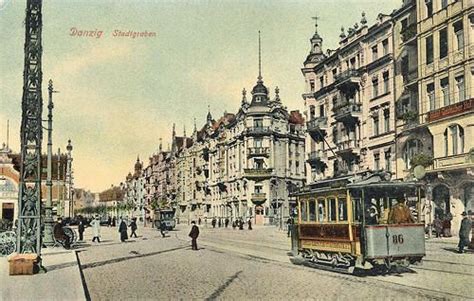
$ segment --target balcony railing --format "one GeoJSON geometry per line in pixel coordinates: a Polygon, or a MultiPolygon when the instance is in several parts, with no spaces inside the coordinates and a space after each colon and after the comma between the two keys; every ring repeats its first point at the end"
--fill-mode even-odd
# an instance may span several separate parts
{"type": "Polygon", "coordinates": [[[247,168],[249,169],[244,169],[244,173],[246,177],[262,178],[271,176],[273,171],[273,168],[247,168]]]}
{"type": "Polygon", "coordinates": [[[268,156],[270,152],[270,148],[266,147],[251,147],[249,148],[248,149],[248,156],[268,156]]]}
{"type": "Polygon", "coordinates": [[[327,128],[327,123],[328,119],[327,116],[322,116],[318,117],[314,117],[309,121],[307,123],[307,128],[308,132],[312,131],[316,131],[327,128]]]}
{"type": "Polygon", "coordinates": [[[447,106],[443,107],[439,109],[428,112],[427,119],[428,123],[429,122],[441,119],[447,117],[456,115],[462,113],[474,110],[474,98],[472,98],[447,106]]]}
{"type": "Polygon", "coordinates": [[[360,73],[358,70],[354,69],[349,69],[342,72],[335,76],[335,81],[338,82],[342,82],[349,79],[354,78],[360,78],[360,73]]]}
{"type": "Polygon", "coordinates": [[[416,36],[417,32],[417,28],[416,24],[411,24],[401,32],[402,41],[405,42],[409,41],[410,40],[416,36]]]}
{"type": "Polygon", "coordinates": [[[271,133],[271,131],[270,127],[266,126],[267,127],[251,127],[247,128],[247,134],[254,135],[263,135],[271,133]]]}
{"type": "Polygon", "coordinates": [[[251,196],[252,199],[259,200],[265,200],[266,198],[266,193],[252,193],[251,196]]]}
{"type": "Polygon", "coordinates": [[[360,144],[358,140],[349,140],[345,141],[337,142],[337,151],[340,152],[344,152],[351,151],[356,152],[359,150],[359,146],[360,144]]]}
{"type": "Polygon", "coordinates": [[[428,168],[428,170],[433,169],[438,169],[454,167],[465,167],[466,165],[470,165],[474,164],[474,154],[472,153],[466,153],[462,154],[454,155],[437,158],[433,159],[433,164],[431,168],[428,168]]]}
{"type": "Polygon", "coordinates": [[[327,157],[325,152],[321,150],[316,150],[318,151],[313,151],[308,154],[308,162],[315,161],[319,161],[327,157]]]}
{"type": "Polygon", "coordinates": [[[340,121],[347,118],[358,118],[360,115],[362,110],[361,109],[361,103],[349,102],[344,102],[346,103],[342,103],[334,108],[333,107],[334,114],[334,118],[339,121],[340,121]]]}

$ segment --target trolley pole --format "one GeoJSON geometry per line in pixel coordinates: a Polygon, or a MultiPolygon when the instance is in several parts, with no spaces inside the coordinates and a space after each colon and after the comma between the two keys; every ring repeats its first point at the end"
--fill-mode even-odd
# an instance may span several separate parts
{"type": "Polygon", "coordinates": [[[46,246],[50,246],[54,245],[53,232],[53,224],[54,222],[52,216],[52,120],[53,116],[52,114],[52,110],[54,106],[52,99],[53,89],[53,84],[52,80],[49,80],[48,90],[49,94],[48,111],[48,125],[47,130],[48,134],[47,155],[47,179],[46,183],[47,193],[47,197],[45,207],[45,217],[44,221],[45,227],[43,235],[43,242],[46,246]]]}

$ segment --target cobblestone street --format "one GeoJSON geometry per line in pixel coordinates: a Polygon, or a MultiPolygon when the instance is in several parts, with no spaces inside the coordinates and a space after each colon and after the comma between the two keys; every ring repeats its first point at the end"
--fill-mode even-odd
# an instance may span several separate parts
{"type": "Polygon", "coordinates": [[[87,243],[82,245],[79,257],[88,291],[92,300],[141,299],[235,299],[239,300],[250,299],[276,300],[291,299],[372,299],[407,299],[411,300],[430,299],[446,299],[455,300],[469,299],[474,293],[471,283],[474,275],[472,268],[474,264],[471,253],[459,256],[448,249],[454,244],[433,242],[427,243],[427,257],[423,266],[415,268],[410,272],[395,275],[359,277],[314,269],[290,263],[288,254],[289,248],[289,240],[284,233],[272,227],[258,227],[254,230],[210,229],[202,226],[198,243],[200,250],[196,252],[191,250],[187,236],[188,226],[180,225],[176,231],[169,232],[168,237],[164,238],[154,229],[139,229],[139,237],[120,244],[117,229],[102,227],[103,243],[90,243],[90,230],[85,231],[87,243]],[[443,281],[449,277],[449,286],[443,287],[443,281]]]}

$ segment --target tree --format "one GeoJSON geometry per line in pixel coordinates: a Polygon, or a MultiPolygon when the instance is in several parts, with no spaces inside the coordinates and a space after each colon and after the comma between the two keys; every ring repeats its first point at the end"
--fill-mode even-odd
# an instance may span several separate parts
{"type": "Polygon", "coordinates": [[[414,155],[411,161],[411,168],[413,168],[419,165],[420,165],[426,168],[427,167],[431,166],[433,163],[433,158],[430,156],[423,153],[419,153],[414,155]]]}

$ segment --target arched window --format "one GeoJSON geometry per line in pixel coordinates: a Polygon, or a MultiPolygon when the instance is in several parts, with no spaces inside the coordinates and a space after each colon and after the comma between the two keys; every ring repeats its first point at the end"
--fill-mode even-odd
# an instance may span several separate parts
{"type": "Polygon", "coordinates": [[[415,154],[419,153],[422,149],[422,145],[420,140],[416,139],[411,139],[406,142],[404,150],[404,154],[405,168],[408,169],[410,168],[410,164],[415,154]]]}

